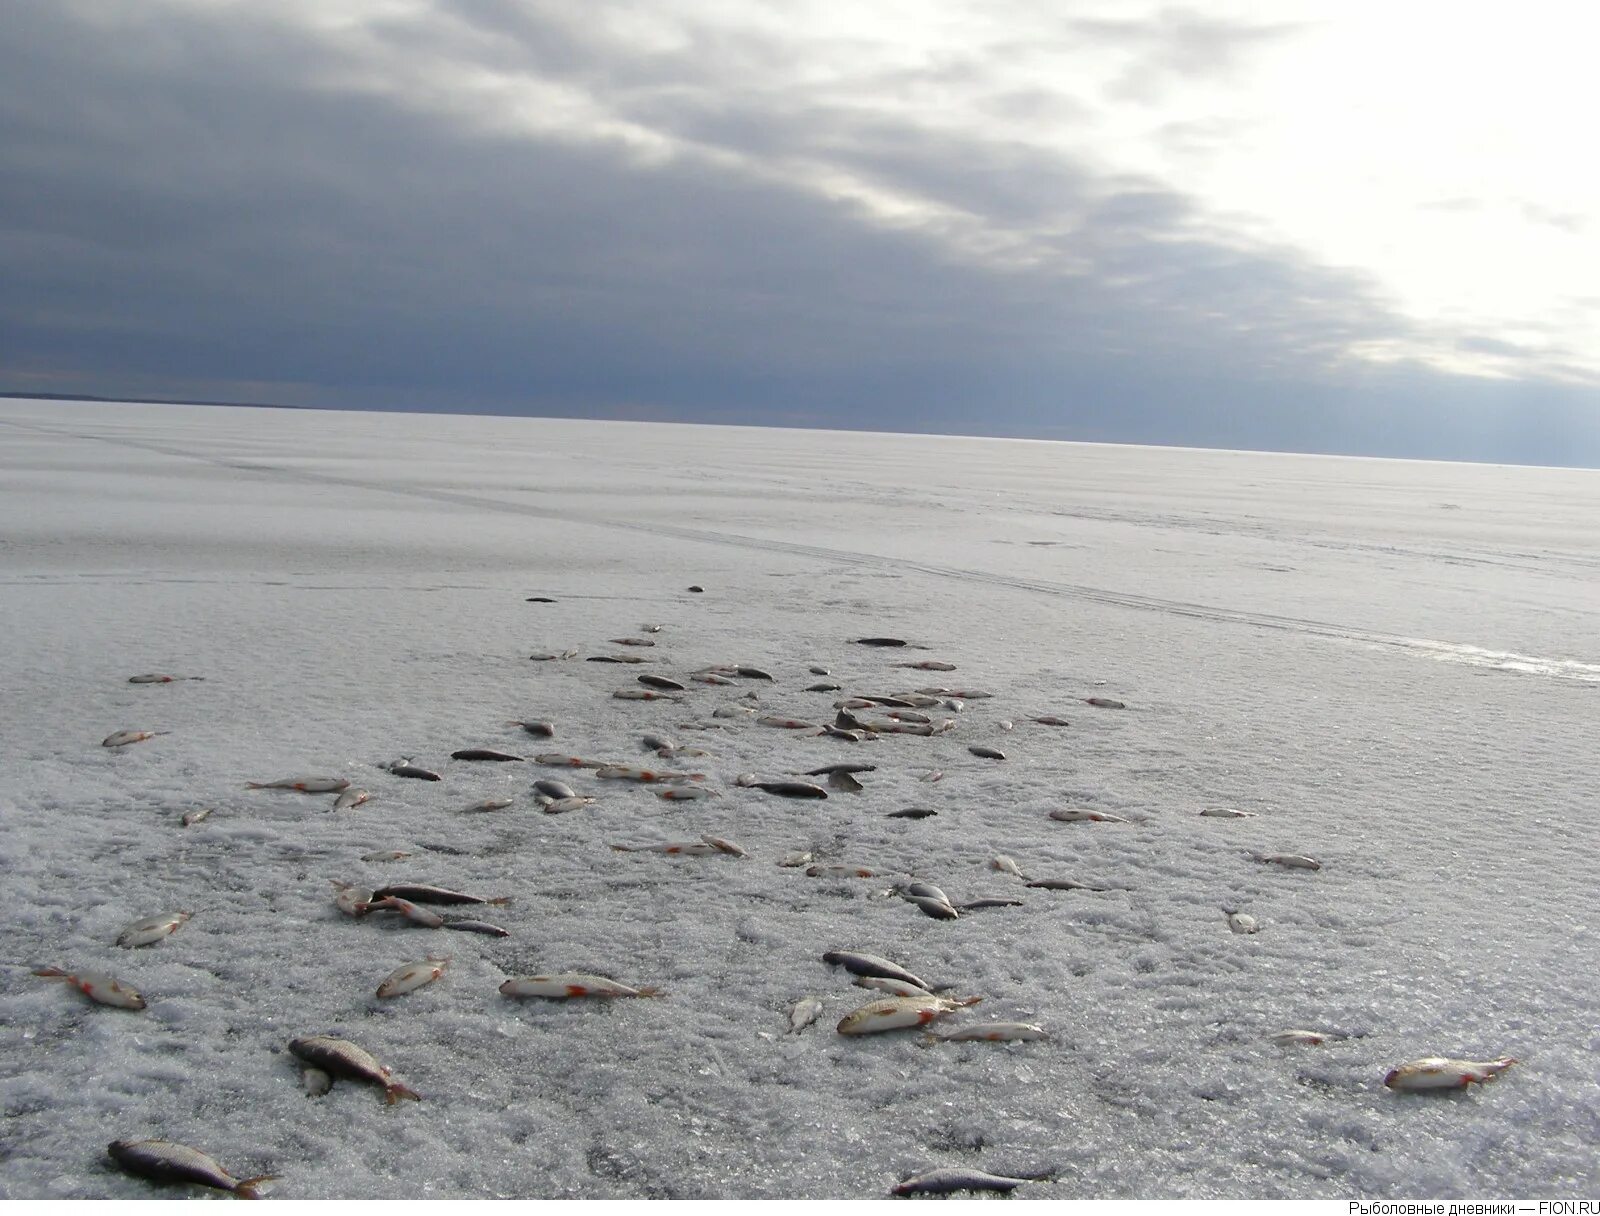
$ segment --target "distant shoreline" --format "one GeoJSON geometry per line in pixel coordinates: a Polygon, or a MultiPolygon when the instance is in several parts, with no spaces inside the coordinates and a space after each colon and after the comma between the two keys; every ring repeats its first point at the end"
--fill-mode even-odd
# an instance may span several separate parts
{"type": "Polygon", "coordinates": [[[198,405],[219,406],[233,406],[254,408],[299,409],[313,409],[318,407],[291,405],[278,403],[223,400],[151,398],[120,396],[111,397],[85,394],[70,394],[39,392],[0,392],[0,399],[30,399],[60,401],[83,401],[103,403],[198,405]]]}

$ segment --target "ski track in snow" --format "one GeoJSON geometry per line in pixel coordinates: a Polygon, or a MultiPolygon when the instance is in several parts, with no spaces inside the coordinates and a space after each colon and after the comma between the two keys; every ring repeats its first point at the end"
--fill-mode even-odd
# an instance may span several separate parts
{"type": "Polygon", "coordinates": [[[1057,1171],[1015,1197],[1466,1197],[1583,1191],[1599,1177],[1592,860],[1592,663],[1597,633],[1581,502],[1543,550],[1551,502],[1591,484],[1571,473],[717,429],[218,409],[10,403],[0,408],[0,603],[15,652],[0,722],[0,850],[13,922],[0,958],[0,1198],[139,1198],[162,1194],[104,1160],[110,1139],[160,1135],[200,1146],[239,1176],[272,1171],[280,1197],[873,1197],[928,1167],[1057,1171]],[[832,1024],[871,997],[819,956],[838,947],[872,950],[985,1002],[949,1021],[1039,1020],[1047,1043],[926,1045],[916,1032],[844,1039],[832,1024]],[[837,695],[804,693],[820,660],[848,690],[981,686],[949,735],[850,745],[736,721],[724,732],[681,729],[752,690],[770,712],[822,721],[837,695]],[[698,746],[721,798],[676,806],[591,771],[449,761],[457,746],[641,761],[644,730],[698,746]],[[501,940],[341,916],[329,882],[426,881],[514,899],[483,914],[513,932],[501,940]],[[376,1089],[345,1081],[316,1101],[300,1092],[287,1041],[341,1033],[371,1050],[425,1099],[386,1109],[376,1089]],[[1436,1097],[1389,1094],[1385,1070],[1429,1053],[1524,1061],[1482,1090],[1436,1097]],[[652,1002],[511,1002],[494,990],[511,975],[592,970],[669,992],[652,1002]],[[862,793],[805,804],[733,787],[737,772],[775,777],[846,759],[877,764],[862,793]],[[612,699],[641,670],[677,675],[712,662],[754,662],[779,679],[691,691],[683,704],[612,699]],[[1387,524],[1315,507],[1279,526],[1297,483],[1346,480],[1352,501],[1415,501],[1415,513],[1387,524]],[[103,1008],[28,972],[41,965],[112,972],[147,995],[144,1014],[103,1008]],[[882,890],[911,873],[958,898],[1018,894],[1026,903],[935,922],[882,890]],[[375,796],[335,815],[321,797],[242,787],[295,772],[340,774],[375,796]],[[530,650],[605,652],[648,620],[666,624],[644,667],[527,660],[530,650]],[[611,844],[694,839],[704,831],[739,841],[751,859],[611,852],[611,844]],[[454,958],[442,980],[392,1002],[371,995],[388,971],[433,952],[454,958]],[[182,907],[194,917],[167,941],[135,952],[110,944],[129,920],[182,907]],[[591,809],[546,817],[526,792],[544,774],[601,798],[591,809]],[[814,880],[772,863],[795,848],[891,877],[814,880]],[[999,852],[1039,877],[1081,877],[1104,893],[1031,890],[986,867],[999,852]],[[1350,1036],[1321,1048],[1276,1049],[1264,1035],[1304,1024],[1350,1036]],[[1159,479],[1193,467],[1213,490],[1177,512],[1159,479]],[[1289,872],[1249,860],[1248,850],[1313,853],[1321,872],[1289,872]],[[444,773],[439,784],[400,780],[379,766],[404,754],[444,773]],[[826,1005],[816,1026],[788,1036],[787,1009],[808,994],[826,1005]],[[1057,824],[1055,806],[1089,806],[1135,822],[1057,824]],[[928,646],[909,655],[848,644],[876,632],[928,646]],[[129,727],[173,733],[112,751],[99,739],[129,727]],[[130,686],[146,669],[206,676],[205,682],[130,686]],[[558,738],[536,741],[506,721],[553,717],[558,738]],[[1256,916],[1259,934],[1230,934],[1222,905],[1256,916]],[[955,660],[951,674],[899,669],[907,656],[955,660]],[[1234,822],[1195,814],[1217,802],[1261,812],[1234,822]],[[378,451],[385,475],[351,475],[348,460],[378,451]],[[1127,482],[1141,486],[1112,508],[1083,501],[1127,482]],[[466,814],[490,795],[516,798],[511,810],[466,814]],[[920,822],[884,817],[913,804],[940,812],[920,822]],[[1441,619],[1475,643],[1428,640],[1441,619]],[[414,854],[399,863],[358,860],[386,847],[414,854]],[[1091,694],[1126,700],[1125,712],[1082,705],[1091,694]],[[215,813],[187,830],[176,818],[202,804],[215,813]],[[1004,749],[1004,763],[969,756],[976,742],[1004,749]],[[1296,610],[1323,601],[1342,611],[1325,621],[1296,610]]]}

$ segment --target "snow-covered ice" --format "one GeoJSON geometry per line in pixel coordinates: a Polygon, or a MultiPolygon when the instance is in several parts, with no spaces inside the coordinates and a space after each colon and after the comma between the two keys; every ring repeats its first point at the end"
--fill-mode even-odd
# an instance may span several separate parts
{"type": "Polygon", "coordinates": [[[0,1197],[145,1197],[158,1192],[108,1162],[108,1141],[159,1136],[199,1146],[237,1176],[274,1172],[278,1197],[877,1197],[908,1175],[939,1167],[1057,1172],[1017,1198],[1582,1195],[1600,1180],[1595,728],[1600,696],[1600,472],[984,440],[518,419],[12,401],[0,405],[0,597],[6,694],[0,701],[0,855],[7,913],[0,1013],[0,1197]],[[839,1037],[836,1020],[874,997],[819,957],[833,948],[873,951],[984,1003],[942,1022],[1036,1021],[1047,1042],[927,1044],[918,1032],[839,1037]],[[977,687],[949,734],[850,743],[710,716],[750,691],[776,715],[827,721],[838,693],[806,693],[815,663],[851,692],[977,687]],[[724,796],[679,804],[585,770],[451,761],[451,750],[480,747],[641,763],[646,730],[714,753],[691,761],[724,796]],[[332,884],[407,880],[513,899],[481,914],[511,931],[504,940],[339,913],[332,884]],[[287,1043],[335,1034],[368,1048],[424,1099],[386,1107],[378,1089],[343,1080],[321,1099],[304,1094],[287,1043]],[[1521,1061],[1490,1084],[1443,1096],[1386,1091],[1389,1068],[1428,1055],[1521,1061]],[[504,979],[564,970],[664,988],[665,998],[558,1002],[501,997],[504,979]],[[875,763],[861,793],[797,802],[733,785],[848,760],[875,763]],[[682,702],[614,700],[641,670],[676,676],[714,663],[756,664],[777,679],[691,689],[682,702]],[[962,899],[1020,895],[1026,903],[937,920],[883,891],[909,873],[962,899]],[[148,998],[143,1013],[105,1007],[30,971],[112,973],[148,998]],[[293,775],[340,776],[373,796],[333,814],[333,797],[244,787],[293,775]],[[438,981],[391,1001],[374,995],[390,971],[433,954],[454,960],[438,981]],[[611,850],[707,833],[737,841],[749,859],[611,850]],[[879,870],[879,879],[811,878],[773,863],[791,850],[879,870]],[[648,622],[664,625],[638,668],[584,662],[648,622]],[[598,803],[546,816],[529,793],[537,776],[559,776],[598,803]],[[182,909],[193,918],[152,947],[115,946],[130,921],[182,909]],[[1031,889],[988,865],[1000,853],[1034,877],[1075,877],[1106,891],[1031,889]],[[1296,1027],[1348,1035],[1322,1046],[1278,1047],[1267,1036],[1296,1027]],[[439,783],[399,779],[380,767],[403,756],[444,773],[439,783]],[[1319,872],[1259,864],[1249,852],[1310,854],[1319,872]],[[824,1016],[789,1035],[789,1010],[814,994],[824,1016]],[[1107,811],[1131,822],[1055,822],[1049,810],[1107,811]],[[100,746],[116,730],[170,731],[120,749],[100,746]],[[916,652],[852,645],[866,634],[906,637],[916,652]],[[519,718],[554,720],[555,740],[524,736],[519,718]],[[949,674],[896,667],[917,657],[955,662],[949,674]],[[1223,906],[1254,918],[1258,933],[1232,933],[1223,906]],[[1259,812],[1246,819],[1200,817],[1213,804],[1259,812]],[[145,671],[204,680],[131,685],[145,671]]]}

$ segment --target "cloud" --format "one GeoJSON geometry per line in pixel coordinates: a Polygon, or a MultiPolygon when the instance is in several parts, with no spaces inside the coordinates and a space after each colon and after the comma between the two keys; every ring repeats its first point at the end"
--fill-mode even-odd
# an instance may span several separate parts
{"type": "MultiPolygon", "coordinates": [[[[1255,237],[1165,182],[1116,170],[1030,133],[1020,116],[1071,124],[1091,102],[1020,81],[989,55],[937,49],[891,58],[861,29],[814,31],[803,44],[771,18],[732,29],[695,5],[586,10],[495,0],[326,6],[285,2],[270,8],[214,3],[31,6],[0,33],[1,325],[9,335],[11,368],[108,392],[116,383],[173,384],[172,395],[209,396],[230,383],[333,404],[540,411],[1013,433],[1066,429],[1085,437],[1250,446],[1339,446],[1332,421],[1377,428],[1335,405],[1374,380],[1354,349],[1424,339],[1371,282],[1255,237]]],[[[1225,72],[1273,29],[1229,26],[1175,10],[1146,25],[1101,32],[1153,72],[1225,72]]]]}

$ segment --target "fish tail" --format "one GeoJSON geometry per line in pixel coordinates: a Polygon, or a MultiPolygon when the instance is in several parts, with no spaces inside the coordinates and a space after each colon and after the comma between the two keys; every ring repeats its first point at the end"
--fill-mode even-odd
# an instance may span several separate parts
{"type": "Polygon", "coordinates": [[[70,974],[56,967],[46,967],[48,968],[34,969],[33,974],[39,977],[48,978],[71,979],[70,974]]]}
{"type": "Polygon", "coordinates": [[[966,998],[950,998],[954,1004],[960,1007],[969,1007],[981,1002],[985,997],[979,995],[966,998]]]}
{"type": "Polygon", "coordinates": [[[666,991],[653,987],[642,987],[637,990],[637,995],[641,997],[664,997],[668,995],[666,991]]]}
{"type": "Polygon", "coordinates": [[[266,1174],[239,1181],[233,1189],[233,1193],[240,1198],[252,1200],[257,1200],[263,1198],[258,1189],[264,1183],[275,1180],[278,1176],[266,1174]]]}
{"type": "Polygon", "coordinates": [[[492,898],[483,901],[486,905],[501,906],[506,905],[513,901],[513,897],[507,896],[492,898]]]}
{"type": "Polygon", "coordinates": [[[246,788],[251,789],[258,789],[267,788],[267,783],[246,782],[246,788]]]}
{"type": "Polygon", "coordinates": [[[394,1104],[404,1099],[422,1101],[421,1095],[408,1087],[398,1082],[388,1082],[385,1087],[386,1091],[386,1104],[394,1104]]]}

